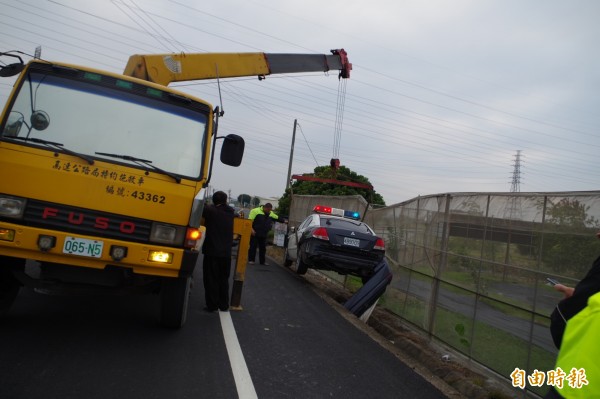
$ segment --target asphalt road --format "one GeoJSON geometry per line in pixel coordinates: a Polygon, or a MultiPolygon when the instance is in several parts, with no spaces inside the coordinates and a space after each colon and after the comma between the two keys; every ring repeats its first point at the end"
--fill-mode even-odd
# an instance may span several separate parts
{"type": "Polygon", "coordinates": [[[179,331],[164,330],[157,325],[158,296],[50,296],[22,290],[8,317],[0,322],[0,399],[62,398],[243,398],[249,391],[241,386],[233,371],[246,367],[250,378],[245,381],[258,398],[444,398],[443,394],[348,321],[316,294],[304,279],[277,265],[267,266],[249,266],[244,286],[241,311],[232,311],[227,315],[205,312],[200,268],[197,268],[187,324],[179,331]],[[232,357],[224,338],[223,320],[232,320],[243,359],[232,357]]]}

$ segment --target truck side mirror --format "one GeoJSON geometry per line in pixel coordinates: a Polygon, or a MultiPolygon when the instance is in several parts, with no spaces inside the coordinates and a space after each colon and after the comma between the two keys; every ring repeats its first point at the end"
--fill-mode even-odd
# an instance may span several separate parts
{"type": "Polygon", "coordinates": [[[41,131],[46,129],[49,126],[50,122],[48,114],[45,111],[37,110],[32,113],[32,114],[30,118],[31,125],[33,129],[41,131]]]}
{"type": "Polygon", "coordinates": [[[24,122],[24,116],[19,112],[12,111],[10,114],[4,129],[3,136],[8,137],[17,137],[19,133],[24,122]]]}
{"type": "Polygon", "coordinates": [[[231,166],[238,167],[241,163],[243,156],[245,145],[244,139],[240,136],[233,134],[228,134],[224,139],[223,144],[221,150],[220,158],[221,162],[227,165],[231,166]]]}
{"type": "Polygon", "coordinates": [[[6,65],[1,67],[0,70],[0,77],[9,77],[14,76],[18,74],[24,69],[25,65],[22,63],[14,63],[12,64],[6,65]]]}

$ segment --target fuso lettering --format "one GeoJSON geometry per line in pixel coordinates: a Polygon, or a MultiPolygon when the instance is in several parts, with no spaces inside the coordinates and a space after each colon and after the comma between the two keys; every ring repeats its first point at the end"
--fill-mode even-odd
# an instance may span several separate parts
{"type": "MultiPolygon", "coordinates": [[[[81,212],[75,212],[71,211],[66,214],[68,223],[74,225],[81,225],[87,222],[91,224],[95,229],[108,230],[113,225],[118,225],[119,231],[126,234],[133,234],[136,229],[135,223],[130,221],[111,221],[109,218],[100,216],[95,218],[89,215],[87,215],[81,212]]],[[[59,217],[60,212],[57,208],[45,207],[42,213],[42,219],[50,219],[59,217]]]]}

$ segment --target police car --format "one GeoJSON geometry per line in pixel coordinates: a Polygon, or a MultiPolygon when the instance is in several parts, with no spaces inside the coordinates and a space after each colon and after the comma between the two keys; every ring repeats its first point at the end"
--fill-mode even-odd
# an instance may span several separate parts
{"type": "Polygon", "coordinates": [[[341,274],[347,274],[361,277],[365,282],[372,276],[375,268],[383,259],[385,254],[385,245],[383,239],[377,236],[367,224],[361,221],[359,213],[325,206],[318,205],[313,208],[313,214],[309,215],[296,229],[292,228],[287,237],[287,244],[285,254],[285,264],[289,267],[295,263],[297,274],[305,274],[309,268],[335,271],[341,274]]]}

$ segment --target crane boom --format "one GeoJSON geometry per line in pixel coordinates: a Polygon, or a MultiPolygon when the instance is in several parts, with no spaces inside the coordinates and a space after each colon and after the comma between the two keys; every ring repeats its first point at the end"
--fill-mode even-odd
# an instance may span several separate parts
{"type": "Polygon", "coordinates": [[[309,72],[325,72],[338,69],[340,78],[349,78],[352,64],[348,62],[347,53],[342,49],[337,50],[331,50],[331,54],[299,54],[277,53],[189,53],[145,55],[134,55],[130,57],[123,74],[135,77],[166,86],[172,82],[249,76],[263,76],[274,74],[309,72]]]}

